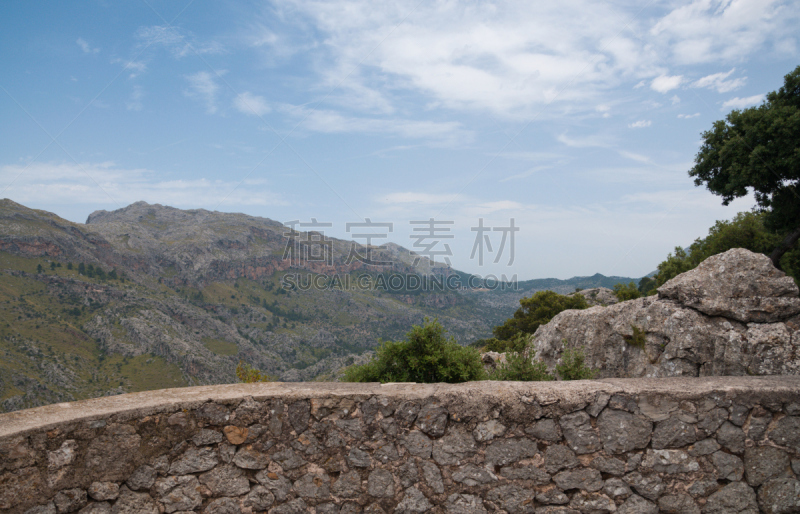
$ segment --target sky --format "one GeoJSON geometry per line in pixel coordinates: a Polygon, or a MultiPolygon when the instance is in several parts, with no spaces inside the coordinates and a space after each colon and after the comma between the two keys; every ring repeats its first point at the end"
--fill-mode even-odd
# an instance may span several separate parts
{"type": "Polygon", "coordinates": [[[640,277],[654,270],[670,251],[706,235],[713,223],[753,207],[752,196],[727,205],[688,177],[704,131],[732,110],[760,104],[800,62],[800,3],[789,0],[559,1],[422,1],[298,0],[241,2],[189,0],[27,2],[10,0],[0,6],[0,196],[81,223],[95,209],[116,210],[139,200],[182,208],[240,212],[285,222],[324,223],[324,235],[362,242],[351,223],[377,223],[375,245],[391,241],[478,275],[524,279],[601,274],[640,277]]]}

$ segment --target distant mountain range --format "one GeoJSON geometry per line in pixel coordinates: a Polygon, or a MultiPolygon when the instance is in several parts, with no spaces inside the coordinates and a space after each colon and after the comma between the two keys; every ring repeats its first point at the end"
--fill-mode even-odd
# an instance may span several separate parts
{"type": "Polygon", "coordinates": [[[518,282],[518,290],[436,289],[449,278],[464,284],[470,275],[431,261],[395,244],[369,248],[311,232],[293,232],[279,222],[247,215],[180,209],[138,202],[120,210],[93,212],[84,224],[72,223],[46,211],[31,209],[6,199],[0,201],[0,412],[55,402],[164,387],[234,382],[236,365],[240,360],[284,380],[334,379],[336,372],[376,347],[379,339],[396,339],[427,317],[436,317],[462,345],[486,336],[517,309],[519,299],[543,288],[565,293],[584,288],[612,285],[637,279],[596,275],[565,280],[541,279],[518,282]]]}

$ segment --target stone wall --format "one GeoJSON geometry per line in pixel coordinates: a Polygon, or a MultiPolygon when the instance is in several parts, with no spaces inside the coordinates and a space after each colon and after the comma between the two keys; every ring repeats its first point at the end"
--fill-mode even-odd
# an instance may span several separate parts
{"type": "Polygon", "coordinates": [[[262,384],[201,387],[140,393],[49,406],[0,415],[0,511],[16,513],[174,513],[193,512],[341,513],[504,512],[513,513],[768,513],[800,512],[800,376],[640,379],[608,379],[593,381],[537,383],[486,382],[457,385],[297,384],[262,384]]]}

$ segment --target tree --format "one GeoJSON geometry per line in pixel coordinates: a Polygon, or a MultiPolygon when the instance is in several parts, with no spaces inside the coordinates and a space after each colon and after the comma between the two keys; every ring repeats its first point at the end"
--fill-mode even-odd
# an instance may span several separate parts
{"type": "Polygon", "coordinates": [[[366,364],[351,366],[345,370],[343,380],[350,382],[409,382],[432,383],[441,382],[454,383],[485,379],[486,375],[477,348],[459,346],[454,338],[446,338],[444,329],[438,321],[426,318],[423,326],[413,326],[403,341],[391,342],[381,342],[373,359],[366,364]]]}
{"type": "Polygon", "coordinates": [[[42,274],[43,272],[43,268],[41,264],[38,264],[37,267],[37,272],[38,274],[42,274]]]}
{"type": "Polygon", "coordinates": [[[617,298],[620,302],[638,298],[642,295],[634,282],[631,282],[627,285],[619,283],[614,285],[613,289],[613,293],[617,298]]]}
{"type": "Polygon", "coordinates": [[[509,319],[502,325],[493,328],[493,335],[499,340],[510,341],[519,333],[533,334],[540,325],[548,323],[556,314],[569,309],[586,309],[588,305],[584,297],[579,294],[567,296],[550,291],[539,291],[530,297],[519,300],[521,307],[514,313],[513,317],[509,319]]]}
{"type": "Polygon", "coordinates": [[[797,186],[800,179],[800,65],[785,77],[783,87],[768,94],[763,105],[742,110],[734,110],[723,120],[715,122],[712,129],[703,133],[703,144],[695,159],[695,165],[689,172],[698,186],[705,184],[709,191],[722,197],[724,205],[728,205],[733,199],[747,195],[749,190],[753,191],[759,209],[765,213],[764,224],[771,231],[781,235],[783,239],[771,250],[770,257],[774,265],[780,269],[781,257],[794,246],[800,236],[800,193],[797,186]]]}

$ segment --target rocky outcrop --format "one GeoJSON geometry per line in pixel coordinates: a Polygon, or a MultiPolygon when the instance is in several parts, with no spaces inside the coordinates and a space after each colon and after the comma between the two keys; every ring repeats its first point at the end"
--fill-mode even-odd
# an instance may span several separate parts
{"type": "Polygon", "coordinates": [[[792,279],[773,267],[768,257],[742,249],[734,249],[711,257],[692,270],[674,278],[658,288],[658,295],[585,310],[571,310],[560,313],[533,335],[536,356],[544,360],[552,370],[559,361],[565,348],[583,348],[588,366],[597,369],[601,377],[644,377],[742,375],[777,375],[800,374],[800,300],[797,287],[792,279]]]}
{"type": "Polygon", "coordinates": [[[14,514],[59,513],[361,513],[529,513],[534,514],[629,513],[787,513],[800,511],[800,377],[716,377],[709,379],[654,379],[583,381],[557,383],[485,382],[462,384],[245,384],[165,390],[49,406],[0,416],[0,510],[14,514]]]}
{"type": "Polygon", "coordinates": [[[597,287],[595,288],[584,289],[574,293],[569,296],[581,295],[585,298],[589,306],[594,306],[598,305],[603,306],[613,305],[619,302],[611,289],[603,287],[597,287]]]}

